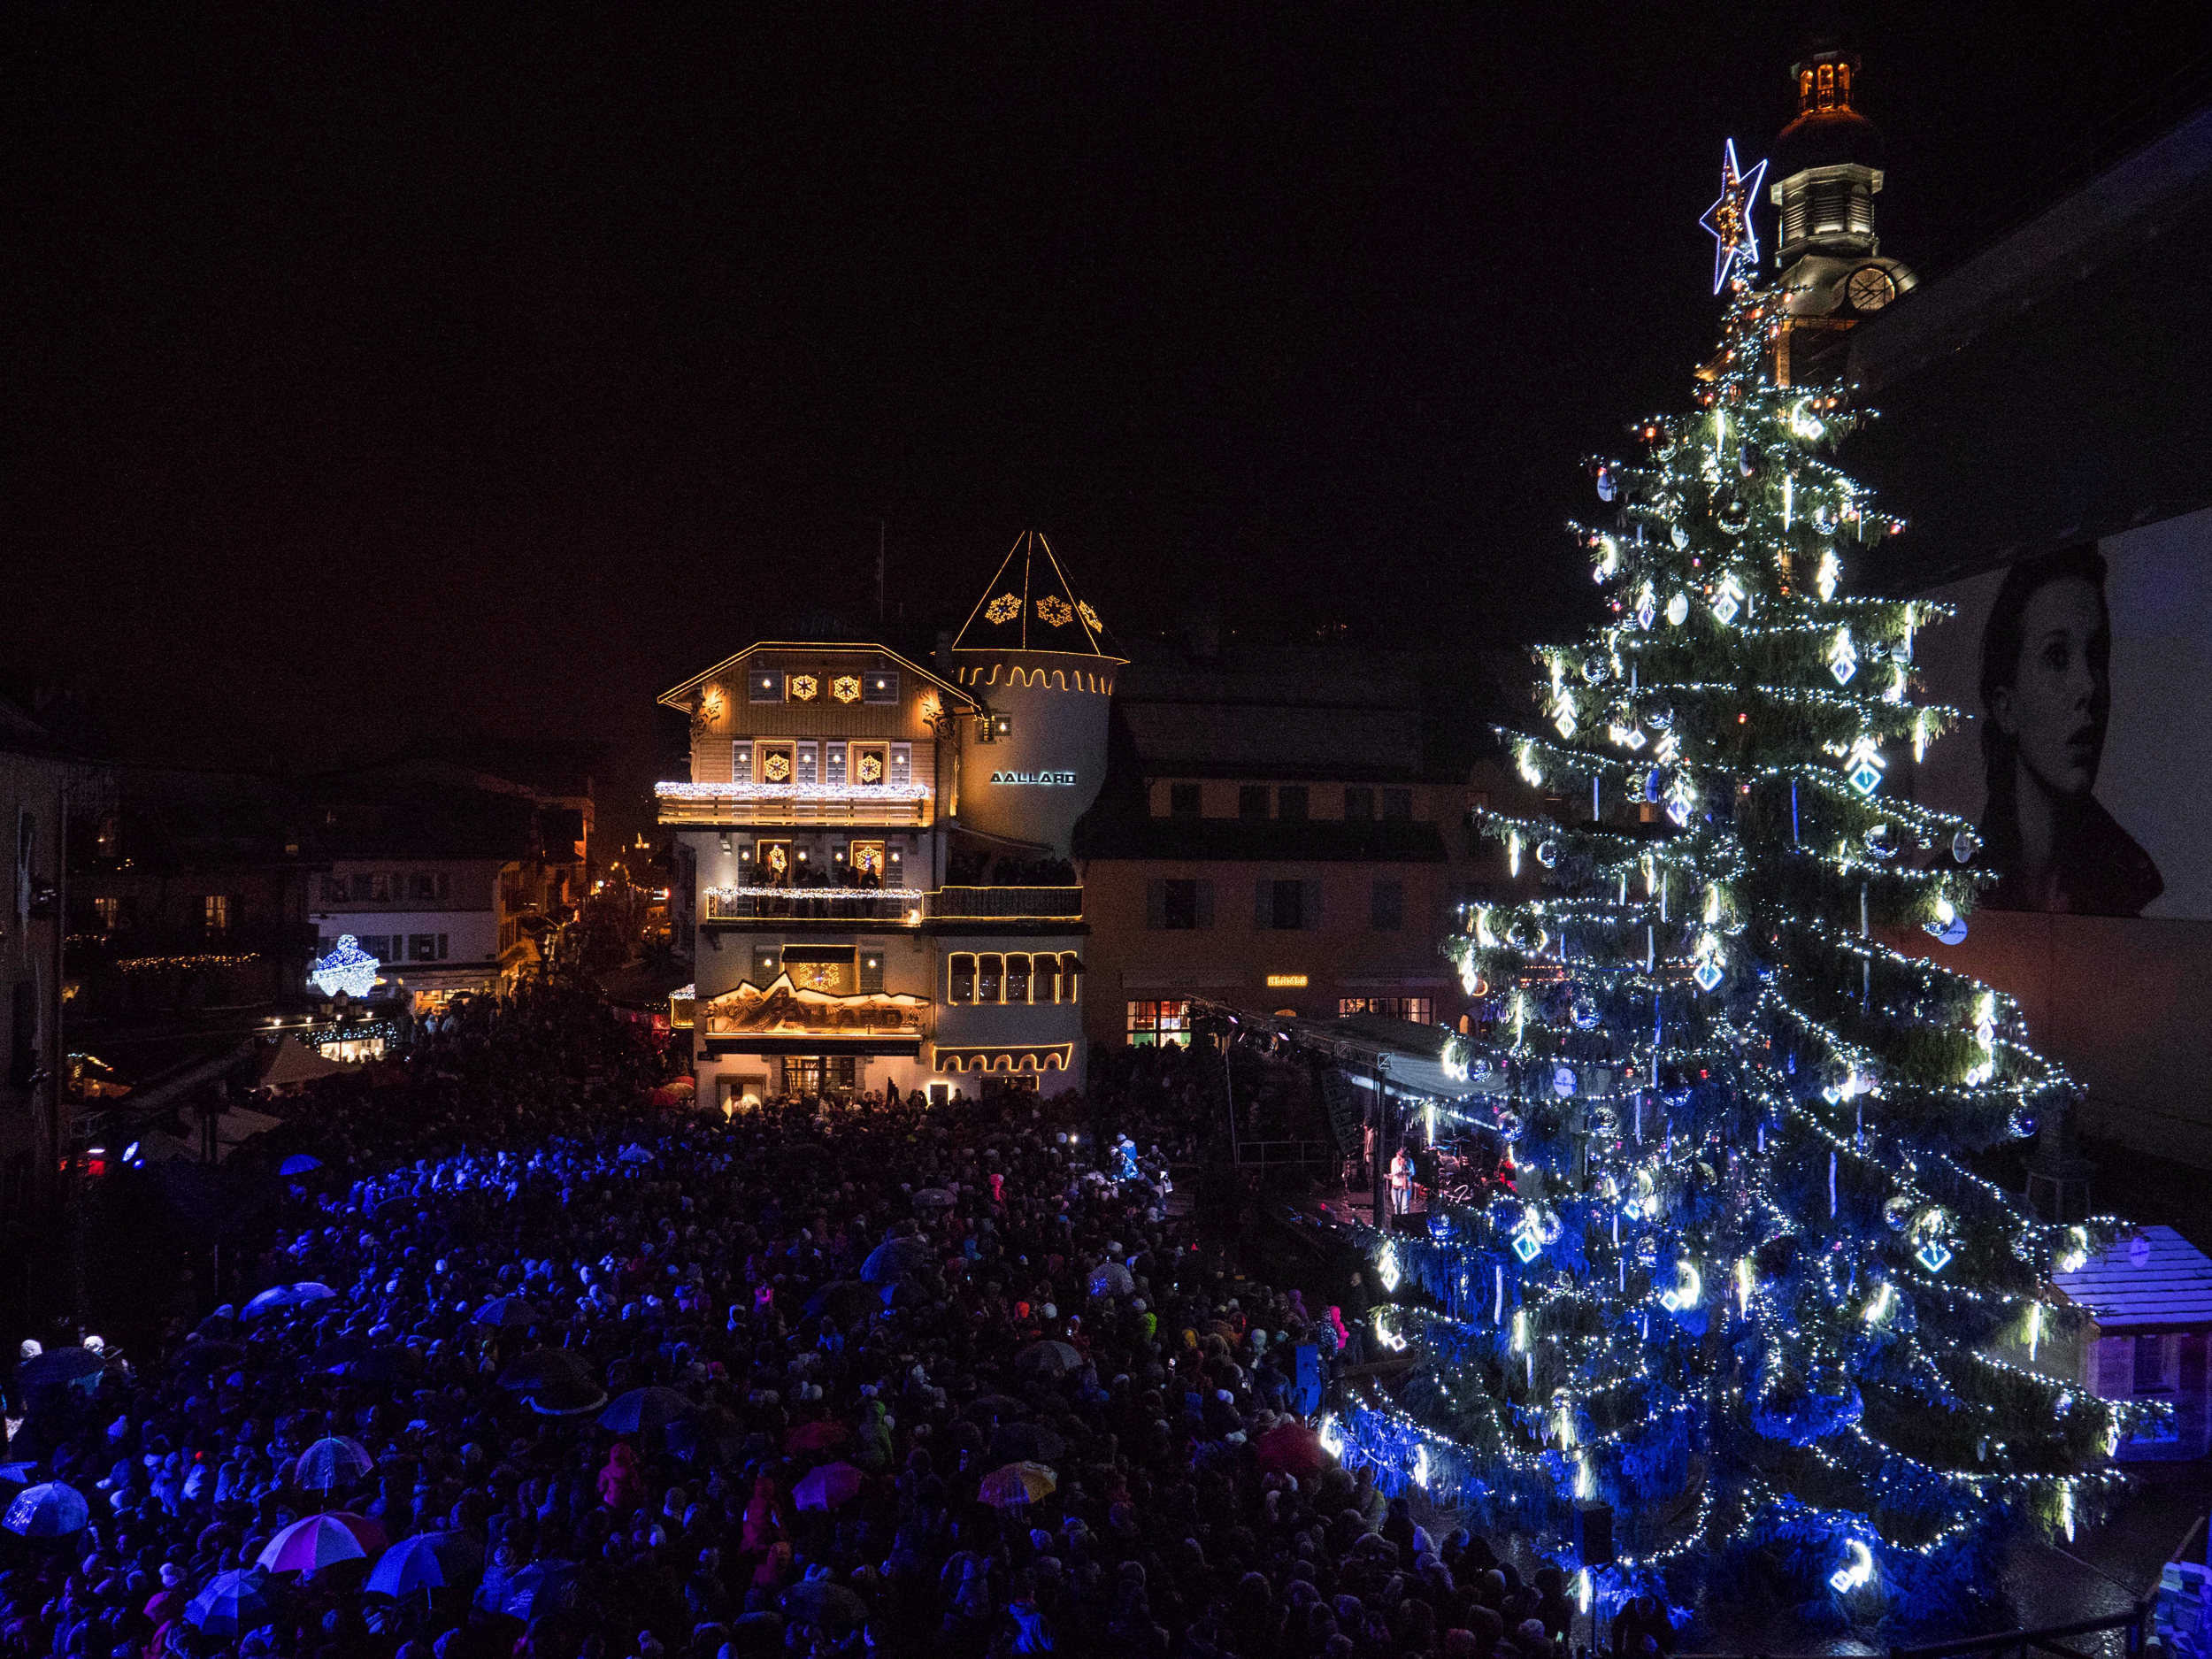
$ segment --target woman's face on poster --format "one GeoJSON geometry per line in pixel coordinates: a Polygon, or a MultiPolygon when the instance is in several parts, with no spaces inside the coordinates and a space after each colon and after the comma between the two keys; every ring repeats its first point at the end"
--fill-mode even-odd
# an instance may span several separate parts
{"type": "Polygon", "coordinates": [[[2009,683],[1994,689],[1991,712],[2001,730],[2015,740],[2022,764],[2055,796],[2085,795],[2095,784],[2109,709],[2109,628],[2101,595],[2094,583],[2076,576],[2044,583],[2030,598],[2022,615],[2022,649],[2009,683]]]}

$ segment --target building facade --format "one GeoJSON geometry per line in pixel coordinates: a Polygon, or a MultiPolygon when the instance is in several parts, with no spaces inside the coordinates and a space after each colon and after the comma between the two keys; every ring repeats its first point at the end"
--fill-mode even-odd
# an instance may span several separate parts
{"type": "Polygon", "coordinates": [[[1113,775],[1076,836],[1093,930],[1088,1036],[1104,1045],[1188,1041],[1190,1000],[1198,996],[1307,1018],[1373,1014],[1427,1024],[1455,1021],[1466,1002],[1438,946],[1476,872],[1466,832],[1471,757],[1438,735],[1470,725],[1469,687],[1440,678],[1411,654],[1221,646],[1202,627],[1185,648],[1141,650],[1123,672],[1115,699],[1113,775]]]}
{"type": "Polygon", "coordinates": [[[987,1080],[1053,1092],[1082,1086],[1087,935],[1083,892],[1067,859],[1074,821],[1104,778],[1107,704],[1120,663],[1092,609],[1071,587],[1041,535],[1025,533],[933,670],[878,643],[834,641],[757,642],[662,695],[691,719],[690,779],[659,786],[660,822],[675,834],[674,867],[694,871],[695,980],[688,1010],[701,1101],[731,1107],[770,1094],[898,1087],[979,1094],[987,1080]]]}

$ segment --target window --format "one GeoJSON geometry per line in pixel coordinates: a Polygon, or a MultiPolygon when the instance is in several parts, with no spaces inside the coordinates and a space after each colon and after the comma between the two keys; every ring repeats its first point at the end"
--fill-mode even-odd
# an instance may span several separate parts
{"type": "Polygon", "coordinates": [[[366,902],[372,899],[374,879],[369,872],[357,872],[352,873],[349,879],[351,900],[356,902],[366,902]]]}
{"type": "Polygon", "coordinates": [[[442,933],[436,935],[436,958],[442,961],[449,958],[449,935],[442,933]]]}
{"type": "Polygon", "coordinates": [[[884,989],[884,952],[879,949],[864,949],[860,951],[858,960],[858,990],[862,993],[881,993],[884,989]]]}
{"type": "Polygon", "coordinates": [[[1082,966],[1079,956],[1070,952],[1060,958],[1061,976],[1061,988],[1060,1002],[1071,1004],[1079,1001],[1079,985],[1082,966]]]}
{"type": "Polygon", "coordinates": [[[753,746],[749,741],[733,742],[733,747],[732,779],[734,783],[746,783],[754,781],[753,764],[753,746]]]}
{"type": "Polygon", "coordinates": [[[1239,786],[1239,818],[1245,819],[1266,819],[1270,814],[1269,787],[1263,784],[1239,786]]]}
{"type": "Polygon", "coordinates": [[[818,674],[810,672],[788,673],[785,677],[785,692],[787,700],[802,703],[810,703],[818,699],[821,690],[821,681],[818,674]]]}
{"type": "Polygon", "coordinates": [[[1171,1045],[1187,1047],[1190,1036],[1187,1001],[1129,1001],[1126,1005],[1126,1035],[1131,1046],[1171,1045]]]}
{"type": "Polygon", "coordinates": [[[884,841],[852,841],[849,851],[850,878],[856,885],[866,886],[879,885],[887,874],[887,849],[884,841]]]}
{"type": "Polygon", "coordinates": [[[795,781],[802,786],[812,786],[818,783],[818,745],[813,743],[801,743],[796,746],[795,781]]]}
{"type": "Polygon", "coordinates": [[[1213,895],[1211,881],[1202,879],[1172,879],[1148,882],[1148,926],[1156,930],[1194,931],[1207,929],[1212,925],[1213,895]]]}
{"type": "Polygon", "coordinates": [[[1306,821],[1310,815],[1310,792],[1305,785],[1284,785],[1278,789],[1278,817],[1286,821],[1306,821]]]}
{"type": "Polygon", "coordinates": [[[1194,782],[1171,783],[1170,788],[1170,816],[1178,818],[1195,818],[1202,817],[1202,785],[1194,782]]]}
{"type": "Polygon", "coordinates": [[[911,745],[901,743],[891,746],[889,757],[889,782],[893,787],[904,787],[910,785],[911,779],[911,745]]]}
{"type": "Polygon", "coordinates": [[[895,671],[871,671],[863,677],[863,701],[869,703],[895,703],[899,699],[899,674],[895,671]]]}
{"type": "Polygon", "coordinates": [[[1375,815],[1375,792],[1371,786],[1347,787],[1344,791],[1344,816],[1347,820],[1360,821],[1372,820],[1375,815]]]}
{"type": "Polygon", "coordinates": [[[414,897],[419,901],[442,901],[448,898],[449,890],[449,876],[448,872],[424,872],[416,873],[414,879],[414,897]]]}
{"type": "Polygon", "coordinates": [[[210,933],[221,933],[228,931],[231,915],[230,898],[227,895],[206,895],[203,901],[203,916],[204,930],[210,933]]]}
{"type": "Polygon", "coordinates": [[[782,675],[772,670],[755,670],[748,676],[749,701],[756,703],[781,702],[783,694],[782,675]]]}
{"type": "Polygon", "coordinates": [[[101,931],[104,933],[112,932],[117,926],[119,913],[119,899],[110,896],[94,897],[93,909],[101,931]]]}
{"type": "Polygon", "coordinates": [[[2132,1394],[2137,1396],[2166,1393],[2164,1363],[2164,1338],[2154,1335],[2139,1335],[2134,1339],[2132,1394]]]}
{"type": "Polygon", "coordinates": [[[789,785],[795,780],[795,768],[793,746],[789,743],[759,744],[759,780],[771,785],[789,785]]]}
{"type": "Polygon", "coordinates": [[[977,1002],[980,1003],[998,1003],[1002,999],[1002,988],[1003,975],[1003,960],[999,955],[987,954],[978,956],[977,986],[977,1002]]]}
{"type": "Polygon", "coordinates": [[[360,935],[357,941],[364,952],[375,959],[380,965],[396,960],[392,935],[360,935]]]}
{"type": "Polygon", "coordinates": [[[1031,958],[1025,955],[1008,956],[1006,965],[1005,1000],[1009,1004],[1027,1004],[1031,1000],[1031,958]]]}
{"type": "Polygon", "coordinates": [[[824,782],[833,787],[842,787],[847,781],[847,745],[832,743],[824,746],[824,782]]]}
{"type": "Polygon", "coordinates": [[[755,880],[757,885],[768,887],[790,886],[795,860],[792,845],[789,841],[764,840],[756,844],[755,880]]]}
{"type": "Polygon", "coordinates": [[[1061,1001],[1060,991],[1059,957],[1056,955],[1041,955],[1034,957],[1033,971],[1034,975],[1033,999],[1038,1004],[1056,1003],[1061,1001]]]}
{"type": "Polygon", "coordinates": [[[1339,1018],[1364,1014],[1401,1019],[1425,1025],[1433,1022],[1433,998],[1427,996],[1340,998],[1339,1002],[1339,1018]]]}
{"type": "Polygon", "coordinates": [[[752,951],[751,983],[764,987],[772,982],[780,972],[780,947],[772,945],[755,945],[752,951]]]}
{"type": "Polygon", "coordinates": [[[1263,931],[1310,931],[1320,926],[1321,889],[1318,882],[1290,880],[1261,880],[1256,883],[1255,926],[1263,931]]]}
{"type": "Polygon", "coordinates": [[[851,747],[851,783],[865,787],[878,787],[886,783],[889,775],[887,751],[883,745],[856,745],[851,747]]]}
{"type": "Polygon", "coordinates": [[[1402,926],[1403,884],[1401,879],[1375,879],[1371,891],[1371,926],[1377,932],[1395,932],[1402,926]]]}
{"type": "Polygon", "coordinates": [[[852,946],[821,946],[787,945],[782,949],[782,968],[797,987],[833,995],[850,995],[856,987],[856,951],[852,946]]]}
{"type": "Polygon", "coordinates": [[[968,954],[955,954],[949,958],[948,1002],[956,1004],[967,1004],[975,1002],[976,957],[968,954]]]}
{"type": "Polygon", "coordinates": [[[348,891],[346,877],[326,874],[320,878],[320,891],[321,902],[326,904],[342,903],[347,902],[348,891]]]}
{"type": "Polygon", "coordinates": [[[430,962],[437,959],[437,939],[435,934],[414,934],[409,936],[408,959],[416,962],[430,962]]]}
{"type": "Polygon", "coordinates": [[[1382,818],[1386,820],[1409,820],[1412,817],[1412,791],[1406,787],[1386,787],[1381,792],[1382,818]]]}

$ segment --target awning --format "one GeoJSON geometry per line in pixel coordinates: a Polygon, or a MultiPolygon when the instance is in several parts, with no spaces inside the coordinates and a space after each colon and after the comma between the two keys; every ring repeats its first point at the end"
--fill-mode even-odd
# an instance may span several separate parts
{"type": "Polygon", "coordinates": [[[1032,1071],[1041,1073],[1051,1068],[1065,1072],[1070,1067],[1073,1043],[1024,1045],[937,1046],[933,1051],[933,1068],[940,1071],[1032,1071]]]}
{"type": "Polygon", "coordinates": [[[829,1033],[811,1035],[755,1036],[727,1034],[703,1038],[704,1053],[712,1057],[754,1056],[879,1056],[918,1058],[921,1041],[917,1037],[841,1037],[829,1033]]]}

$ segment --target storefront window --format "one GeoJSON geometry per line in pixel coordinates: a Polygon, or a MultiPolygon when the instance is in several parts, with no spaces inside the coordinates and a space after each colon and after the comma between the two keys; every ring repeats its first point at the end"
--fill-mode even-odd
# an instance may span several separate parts
{"type": "Polygon", "coordinates": [[[1433,1021],[1433,999],[1429,996],[1340,998],[1339,1017],[1345,1018],[1363,1014],[1379,1016],[1426,1025],[1433,1021]]]}
{"type": "Polygon", "coordinates": [[[1132,1001],[1127,1003],[1127,1040],[1132,1046],[1171,1045],[1187,1047],[1190,1040],[1188,1002],[1179,1001],[1132,1001]]]}

